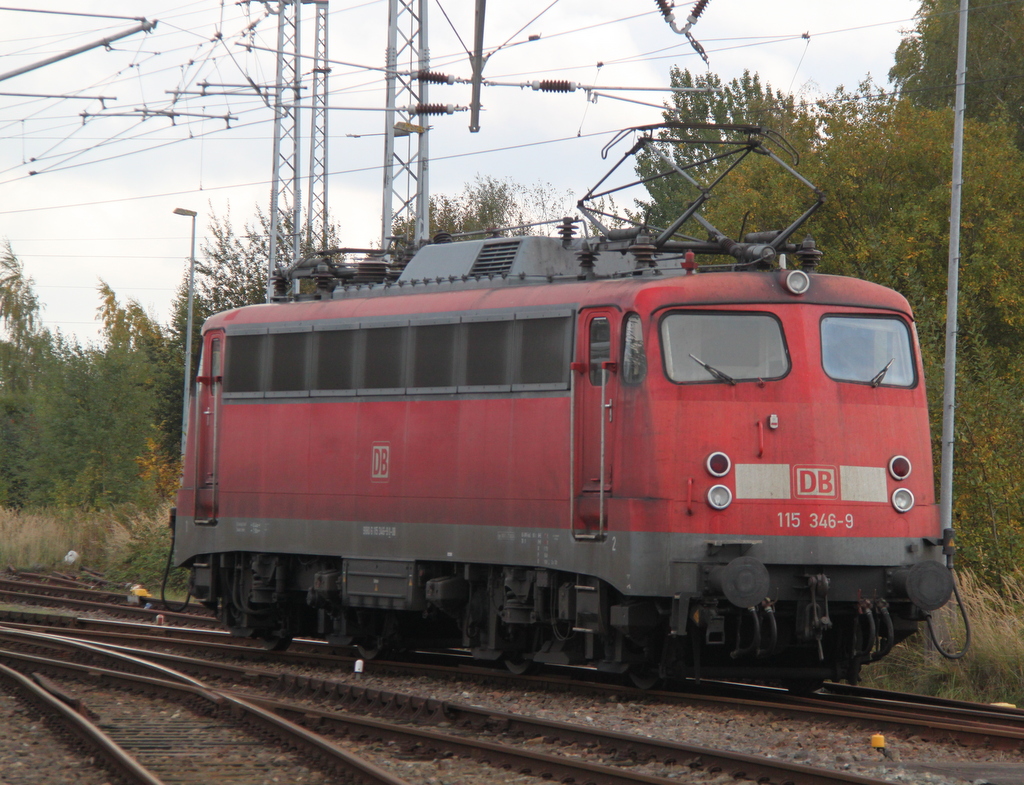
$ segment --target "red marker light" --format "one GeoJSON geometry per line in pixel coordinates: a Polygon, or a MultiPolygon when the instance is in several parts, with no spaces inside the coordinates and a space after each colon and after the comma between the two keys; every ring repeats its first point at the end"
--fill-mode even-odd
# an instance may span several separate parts
{"type": "Polygon", "coordinates": [[[707,457],[706,463],[706,467],[709,473],[716,477],[723,477],[731,470],[731,460],[724,452],[716,452],[707,457]]]}
{"type": "Polygon", "coordinates": [[[911,474],[912,468],[910,461],[905,457],[900,455],[892,458],[889,463],[888,468],[890,475],[897,480],[904,480],[911,474]]]}

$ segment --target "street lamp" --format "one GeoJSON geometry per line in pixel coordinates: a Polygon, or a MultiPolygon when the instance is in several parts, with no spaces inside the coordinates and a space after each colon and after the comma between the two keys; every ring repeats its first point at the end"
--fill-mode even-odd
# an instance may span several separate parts
{"type": "Polygon", "coordinates": [[[191,245],[187,308],[187,317],[184,364],[184,381],[181,435],[181,454],[185,454],[188,423],[188,418],[190,398],[191,345],[192,341],[194,280],[195,260],[196,222],[197,212],[181,208],[174,208],[173,214],[191,217],[191,245]]]}

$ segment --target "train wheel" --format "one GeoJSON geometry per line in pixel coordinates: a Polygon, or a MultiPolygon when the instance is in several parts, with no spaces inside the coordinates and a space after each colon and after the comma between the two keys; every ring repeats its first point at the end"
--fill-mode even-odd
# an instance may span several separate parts
{"type": "Polygon", "coordinates": [[[375,659],[381,654],[383,647],[381,638],[365,639],[364,642],[356,644],[356,648],[360,656],[363,660],[371,660],[375,659]]]}
{"type": "Polygon", "coordinates": [[[267,635],[262,636],[263,648],[268,651],[285,651],[290,645],[292,641],[292,636],[284,636],[267,635]]]}
{"type": "Polygon", "coordinates": [[[646,664],[640,665],[631,665],[628,671],[628,676],[635,687],[642,690],[650,690],[660,681],[661,677],[657,668],[646,664]]]}
{"type": "Polygon", "coordinates": [[[522,675],[532,670],[535,664],[532,660],[524,657],[518,653],[508,653],[503,656],[502,661],[507,670],[516,675],[522,675]]]}

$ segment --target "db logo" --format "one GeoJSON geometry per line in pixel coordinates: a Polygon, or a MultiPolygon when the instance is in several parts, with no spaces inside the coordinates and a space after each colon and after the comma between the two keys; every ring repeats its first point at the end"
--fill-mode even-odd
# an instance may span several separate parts
{"type": "Polygon", "coordinates": [[[838,498],[838,491],[835,467],[823,466],[794,466],[795,496],[800,497],[829,498],[838,498]]]}
{"type": "Polygon", "coordinates": [[[387,482],[389,479],[390,465],[390,443],[384,442],[372,444],[371,480],[375,482],[387,482]]]}

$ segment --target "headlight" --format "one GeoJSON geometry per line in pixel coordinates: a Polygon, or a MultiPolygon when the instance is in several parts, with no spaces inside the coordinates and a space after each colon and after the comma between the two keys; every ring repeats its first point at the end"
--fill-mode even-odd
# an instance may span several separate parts
{"type": "Polygon", "coordinates": [[[899,488],[892,493],[891,502],[897,512],[903,513],[907,512],[913,508],[915,501],[913,493],[909,490],[905,488],[899,488]]]}
{"type": "Polygon", "coordinates": [[[722,510],[726,508],[731,504],[732,498],[732,493],[729,488],[723,485],[716,485],[709,489],[707,496],[708,504],[716,510],[722,510]]]}
{"type": "Polygon", "coordinates": [[[810,279],[807,273],[801,270],[792,270],[784,277],[784,287],[791,293],[795,295],[801,295],[807,292],[810,287],[810,279]]]}

